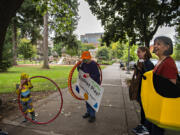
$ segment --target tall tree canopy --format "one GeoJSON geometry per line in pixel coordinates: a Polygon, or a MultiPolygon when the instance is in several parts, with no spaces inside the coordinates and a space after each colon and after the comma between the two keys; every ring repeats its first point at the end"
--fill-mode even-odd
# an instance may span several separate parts
{"type": "Polygon", "coordinates": [[[43,24],[43,18],[41,14],[36,9],[36,4],[31,1],[33,0],[24,0],[23,4],[21,6],[17,12],[15,16],[10,23],[13,29],[12,32],[13,30],[13,65],[17,65],[16,58],[17,60],[17,50],[18,38],[26,38],[31,39],[32,44],[36,45],[39,38],[40,39],[42,37],[40,33],[42,24],[43,24]],[[18,28],[20,31],[20,37],[18,37],[17,32],[18,28]]]}
{"type": "Polygon", "coordinates": [[[0,3],[0,21],[1,19],[0,24],[0,65],[3,65],[3,53],[2,53],[3,51],[4,43],[6,32],[12,17],[14,16],[18,8],[20,7],[24,0],[1,0],[0,3]]]}
{"type": "MultiPolygon", "coordinates": [[[[77,45],[76,42],[72,42],[70,41],[75,41],[76,37],[73,34],[74,29],[75,30],[77,24],[78,18],[78,5],[79,5],[77,0],[33,0],[38,4],[37,8],[44,16],[44,40],[43,45],[44,43],[44,59],[43,68],[49,68],[48,63],[48,58],[47,53],[48,47],[48,27],[52,33],[56,36],[52,37],[55,39],[55,42],[53,43],[57,44],[57,42],[65,42],[70,44],[64,44],[66,45],[73,46],[77,45]],[[47,24],[49,24],[50,27],[49,28],[47,24]]],[[[62,45],[60,44],[59,44],[57,45],[62,45]]]]}
{"type": "Polygon", "coordinates": [[[41,38],[40,32],[42,28],[43,22],[43,17],[41,13],[36,9],[37,7],[36,3],[35,3],[31,0],[24,0],[24,1],[21,7],[16,14],[16,17],[14,18],[17,22],[17,27],[20,29],[21,33],[21,37],[23,38],[27,37],[30,38],[32,43],[35,44],[39,38],[41,38]]]}
{"type": "MultiPolygon", "coordinates": [[[[52,35],[54,35],[53,40],[56,44],[60,41],[67,42],[63,45],[70,46],[77,46],[76,42],[76,37],[73,33],[76,28],[78,19],[78,4],[79,6],[78,0],[23,0],[12,0],[14,1],[6,0],[1,0],[0,5],[0,21],[0,35],[0,65],[3,65],[3,61],[5,60],[3,54],[3,44],[7,27],[11,27],[12,25],[14,35],[13,33],[13,52],[14,56],[17,56],[16,51],[17,46],[19,38],[26,38],[31,39],[32,44],[37,44],[36,41],[40,38],[42,37],[43,27],[43,15],[44,17],[48,13],[46,24],[48,24],[46,26],[50,29],[46,29],[46,31],[50,32],[52,37],[52,35]],[[17,28],[19,32],[20,30],[20,37],[17,36],[17,28]],[[22,2],[24,4],[21,6],[22,2]],[[13,19],[11,18],[15,16],[13,19]],[[10,26],[10,22],[11,22],[11,26],[10,26]]],[[[48,38],[48,34],[46,34],[46,40],[50,39],[50,35],[48,38]]],[[[14,57],[14,61],[16,61],[16,57],[14,57]]],[[[48,43],[46,42],[47,47],[48,43]]]]}
{"type": "Polygon", "coordinates": [[[127,35],[133,44],[137,42],[143,44],[145,44],[148,48],[149,46],[150,41],[153,37],[153,36],[156,32],[160,26],[165,26],[163,25],[170,26],[177,25],[180,21],[180,1],[178,0],[86,0],[90,6],[92,13],[96,15],[98,19],[100,19],[105,29],[105,35],[104,33],[103,41],[104,41],[108,44],[112,41],[116,41],[120,40],[121,41],[126,39],[127,35]]]}

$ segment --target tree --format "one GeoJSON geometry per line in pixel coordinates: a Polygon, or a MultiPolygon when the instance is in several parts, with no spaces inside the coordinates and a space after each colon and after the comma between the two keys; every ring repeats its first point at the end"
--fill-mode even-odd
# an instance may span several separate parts
{"type": "Polygon", "coordinates": [[[174,51],[175,49],[174,56],[175,60],[180,60],[180,44],[176,44],[175,47],[175,48],[174,51]]]}
{"type": "MultiPolygon", "coordinates": [[[[131,45],[133,46],[130,46],[130,52],[129,61],[136,61],[137,59],[137,53],[136,55],[137,47],[139,46],[135,45],[131,45]]],[[[124,51],[123,55],[122,60],[128,62],[128,52],[129,44],[131,43],[127,42],[122,44],[124,44],[124,51]]]]}
{"type": "Polygon", "coordinates": [[[23,40],[22,38],[18,47],[18,54],[23,56],[24,60],[29,59],[31,59],[34,55],[36,53],[36,49],[34,47],[31,43],[30,40],[23,38],[23,40]]]}
{"type": "Polygon", "coordinates": [[[62,54],[63,43],[61,41],[60,43],[54,44],[53,48],[53,52],[55,52],[60,58],[62,54]]]}
{"type": "Polygon", "coordinates": [[[48,58],[48,11],[46,11],[46,12],[43,18],[44,18],[44,30],[43,35],[44,33],[43,40],[43,60],[44,60],[43,64],[43,68],[49,69],[48,58]]]}
{"type": "Polygon", "coordinates": [[[34,0],[25,0],[21,7],[16,14],[16,17],[15,17],[17,21],[17,28],[19,28],[21,32],[21,38],[26,38],[28,37],[31,41],[32,44],[35,45],[37,44],[37,40],[41,39],[42,37],[40,32],[42,31],[43,21],[43,17],[41,13],[37,10],[37,6],[35,2],[32,1],[34,0]]]}
{"type": "MultiPolygon", "coordinates": [[[[76,27],[77,17],[77,11],[78,4],[77,0],[50,0],[52,1],[46,0],[33,0],[36,1],[38,4],[37,9],[44,15],[46,16],[48,12],[49,17],[50,18],[46,18],[47,21],[49,19],[49,24],[50,28],[49,29],[55,33],[55,38],[54,36],[55,42],[56,45],[57,43],[58,42],[64,42],[66,41],[65,45],[76,45],[75,42],[70,42],[68,41],[72,41],[75,39],[73,34],[72,34],[76,27]],[[64,40],[64,39],[68,39],[69,40],[64,40]],[[64,36],[65,34],[66,36],[66,37],[64,36]],[[66,44],[69,43],[71,44],[66,44]]],[[[44,62],[43,67],[45,68],[49,68],[48,63],[48,57],[46,57],[46,52],[48,52],[49,51],[45,50],[49,48],[46,46],[44,50],[44,62]]],[[[44,36],[44,44],[45,45],[49,45],[47,43],[48,40],[47,39],[45,40],[48,36],[47,36],[48,34],[46,32],[46,37],[44,36]]],[[[46,26],[48,25],[43,25],[46,26]]]]}
{"type": "Polygon", "coordinates": [[[72,58],[72,56],[76,56],[78,54],[78,50],[75,48],[74,47],[70,48],[67,47],[66,49],[66,53],[70,55],[72,58]]]}
{"type": "Polygon", "coordinates": [[[13,54],[12,47],[13,46],[12,43],[12,30],[10,26],[7,30],[5,39],[4,44],[4,46],[2,56],[3,60],[1,65],[0,63],[0,72],[8,71],[7,70],[8,68],[12,66],[13,62],[12,58],[13,54]]]}
{"type": "Polygon", "coordinates": [[[1,65],[5,64],[3,62],[3,58],[4,42],[5,38],[7,29],[12,18],[15,14],[18,8],[20,8],[20,7],[24,0],[1,0],[0,3],[0,20],[4,20],[2,21],[0,21],[0,65],[1,65]]]}
{"type": "Polygon", "coordinates": [[[119,59],[122,58],[122,57],[124,53],[125,48],[123,44],[119,42],[112,42],[110,46],[111,46],[113,55],[114,57],[119,59]]]}
{"type": "Polygon", "coordinates": [[[81,49],[81,42],[78,41],[75,35],[70,34],[70,35],[64,43],[64,44],[66,47],[66,53],[70,55],[71,56],[75,56],[80,55],[81,51],[80,47],[81,49]]]}
{"type": "Polygon", "coordinates": [[[12,36],[13,40],[13,65],[17,65],[16,59],[17,55],[17,44],[18,42],[17,29],[20,30],[20,37],[22,38],[26,37],[30,38],[32,43],[35,44],[36,44],[36,42],[39,37],[40,30],[38,29],[42,23],[42,16],[36,10],[36,5],[30,0],[25,0],[21,6],[17,11],[17,12],[10,22],[9,26],[13,27],[12,28],[12,32],[13,32],[12,36]]]}
{"type": "Polygon", "coordinates": [[[13,19],[12,24],[12,33],[13,33],[12,37],[13,49],[13,65],[17,65],[17,27],[16,23],[17,23],[16,19],[13,19]]]}
{"type": "Polygon", "coordinates": [[[90,6],[92,13],[96,15],[99,20],[101,20],[102,24],[103,25],[105,29],[105,33],[103,39],[103,41],[107,43],[108,46],[112,41],[121,41],[126,40],[126,37],[128,37],[132,43],[130,44],[133,44],[138,43],[143,45],[145,44],[148,48],[149,46],[150,40],[151,40],[159,27],[166,25],[166,26],[170,26],[177,25],[180,21],[180,10],[179,4],[180,6],[180,1],[178,0],[124,0],[86,0],[90,6]]]}
{"type": "Polygon", "coordinates": [[[96,56],[99,60],[110,60],[111,58],[110,54],[111,54],[110,50],[105,46],[98,48],[98,50],[96,56]]]}
{"type": "Polygon", "coordinates": [[[80,49],[83,53],[83,51],[87,51],[91,49],[95,49],[96,48],[93,44],[85,43],[81,43],[81,45],[80,49]]]}
{"type": "Polygon", "coordinates": [[[176,31],[175,40],[175,46],[174,53],[174,57],[176,60],[180,60],[180,25],[176,27],[176,31]]]}

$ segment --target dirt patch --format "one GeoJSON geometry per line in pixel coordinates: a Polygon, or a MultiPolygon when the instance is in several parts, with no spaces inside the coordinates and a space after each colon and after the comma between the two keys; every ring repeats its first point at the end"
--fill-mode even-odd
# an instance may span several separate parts
{"type": "MultiPolygon", "coordinates": [[[[0,120],[2,120],[2,119],[14,114],[19,114],[17,113],[21,114],[19,113],[18,102],[18,98],[16,94],[17,93],[1,93],[0,96],[0,120]]],[[[42,91],[40,92],[31,92],[31,94],[33,98],[33,102],[37,102],[37,101],[42,99],[46,97],[55,92],[57,91],[42,91]]]]}

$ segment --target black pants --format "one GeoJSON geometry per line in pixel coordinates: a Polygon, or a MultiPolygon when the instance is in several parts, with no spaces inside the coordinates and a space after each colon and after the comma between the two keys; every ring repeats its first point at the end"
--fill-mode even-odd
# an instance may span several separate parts
{"type": "Polygon", "coordinates": [[[152,126],[151,130],[150,135],[164,135],[165,130],[164,129],[159,127],[154,124],[152,124],[152,126]]]}
{"type": "Polygon", "coordinates": [[[141,110],[141,124],[143,125],[150,131],[152,127],[152,123],[148,121],[145,117],[144,109],[143,108],[142,103],[140,98],[139,102],[141,110]]]}
{"type": "Polygon", "coordinates": [[[149,131],[150,131],[150,135],[164,135],[165,130],[162,128],[161,128],[150,122],[145,118],[145,114],[143,109],[141,99],[139,101],[141,109],[141,124],[145,126],[145,128],[146,126],[149,131]]]}

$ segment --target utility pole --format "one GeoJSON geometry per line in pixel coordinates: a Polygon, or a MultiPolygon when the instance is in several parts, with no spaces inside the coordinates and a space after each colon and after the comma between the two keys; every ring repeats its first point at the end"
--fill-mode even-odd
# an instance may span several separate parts
{"type": "Polygon", "coordinates": [[[128,57],[127,68],[127,72],[125,73],[130,74],[130,68],[129,64],[130,60],[130,44],[129,42],[128,49],[128,57]]]}

